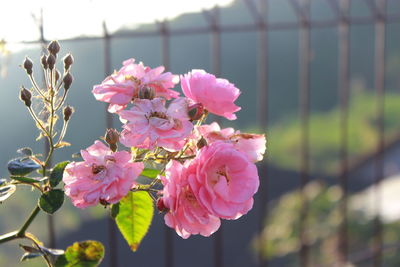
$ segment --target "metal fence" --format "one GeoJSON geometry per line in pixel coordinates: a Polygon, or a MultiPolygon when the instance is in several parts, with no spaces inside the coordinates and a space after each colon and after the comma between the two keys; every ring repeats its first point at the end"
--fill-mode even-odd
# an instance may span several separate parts
{"type": "MultiPolygon", "coordinates": [[[[275,31],[298,30],[298,57],[299,80],[298,86],[299,96],[299,113],[301,124],[301,137],[300,178],[299,185],[302,189],[310,180],[310,135],[309,131],[310,105],[310,59],[311,55],[310,38],[311,30],[318,28],[337,28],[338,34],[337,40],[338,46],[338,84],[337,91],[339,96],[340,118],[340,174],[337,181],[344,193],[341,202],[341,213],[344,219],[338,232],[340,243],[340,259],[339,266],[347,261],[349,256],[347,220],[348,206],[349,159],[348,154],[348,113],[350,58],[350,28],[354,25],[374,25],[375,52],[374,59],[374,76],[376,95],[376,114],[379,133],[379,141],[377,145],[375,158],[376,170],[374,183],[379,184],[383,178],[384,160],[384,130],[385,54],[385,28],[388,23],[400,23],[400,14],[387,14],[387,0],[352,0],[365,2],[369,9],[369,15],[357,17],[350,15],[351,0],[325,0],[335,15],[334,19],[312,20],[310,13],[310,0],[283,0],[290,4],[298,19],[294,22],[269,22],[267,14],[270,0],[243,0],[254,21],[250,24],[230,25],[221,25],[220,20],[220,10],[217,6],[211,10],[204,10],[203,14],[208,26],[176,29],[170,29],[168,21],[157,22],[158,30],[144,31],[133,31],[111,34],[107,30],[106,23],[103,24],[104,35],[100,37],[82,37],[64,40],[61,42],[77,42],[96,39],[104,41],[104,74],[109,75],[111,71],[112,40],[123,38],[134,38],[161,37],[162,64],[168,69],[170,64],[170,37],[187,35],[210,34],[211,38],[211,50],[210,59],[212,72],[218,77],[221,73],[221,33],[250,32],[256,32],[258,36],[257,53],[257,84],[257,123],[262,130],[268,130],[268,87],[269,33],[275,31]]],[[[362,254],[360,260],[370,259],[374,266],[382,266],[384,243],[382,232],[382,224],[378,218],[375,222],[374,229],[374,245],[370,252],[362,254]]],[[[301,247],[299,253],[299,262],[301,266],[310,266],[310,249],[308,245],[307,222],[308,207],[303,195],[303,205],[300,211],[302,218],[300,227],[301,247]]],[[[267,203],[267,189],[270,179],[267,173],[263,173],[257,206],[262,213],[259,217],[259,231],[261,231],[265,217],[268,216],[267,203]]],[[[116,230],[114,224],[111,220],[108,229],[109,235],[110,259],[108,266],[112,267],[123,266],[118,261],[117,253],[116,230]]],[[[220,229],[216,234],[213,257],[214,267],[224,266],[223,257],[223,243],[224,229],[220,229]]],[[[165,266],[170,267],[174,266],[172,231],[165,227],[165,266]]],[[[41,37],[39,41],[25,43],[46,43],[46,39],[43,33],[43,24],[40,23],[41,37]]],[[[106,127],[111,128],[113,123],[110,114],[105,112],[106,127]]],[[[375,199],[378,208],[381,197],[380,191],[375,191],[375,199]]],[[[259,258],[259,266],[267,266],[269,263],[259,258]]],[[[54,232],[50,231],[51,240],[54,240],[54,232]]],[[[52,226],[51,216],[49,222],[52,226]]]]}

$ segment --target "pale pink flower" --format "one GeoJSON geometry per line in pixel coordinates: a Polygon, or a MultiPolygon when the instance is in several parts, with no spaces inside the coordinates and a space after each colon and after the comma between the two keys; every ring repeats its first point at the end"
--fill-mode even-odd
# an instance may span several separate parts
{"type": "Polygon", "coordinates": [[[139,90],[144,87],[150,87],[154,89],[157,97],[163,97],[167,99],[175,98],[179,96],[179,93],[171,89],[179,82],[179,77],[170,73],[170,72],[163,73],[165,67],[161,66],[153,69],[147,66],[144,66],[142,62],[135,64],[135,59],[130,59],[123,62],[123,67],[117,72],[109,76],[99,85],[95,85],[92,92],[97,100],[110,103],[108,110],[109,112],[114,113],[126,108],[130,101],[138,97],[139,90]]]}
{"type": "Polygon", "coordinates": [[[217,78],[213,75],[208,73],[203,70],[193,70],[186,75],[181,76],[181,85],[184,95],[196,103],[201,103],[206,110],[217,115],[222,116],[230,120],[236,120],[236,115],[232,113],[239,111],[241,108],[235,105],[234,102],[240,94],[240,90],[227,80],[225,79],[217,78]]]}
{"type": "Polygon", "coordinates": [[[248,158],[245,154],[239,151],[230,143],[220,141],[216,141],[207,146],[203,147],[199,152],[197,156],[190,164],[187,168],[187,174],[190,186],[197,200],[201,204],[212,214],[221,218],[228,219],[236,219],[247,213],[253,207],[253,195],[257,192],[259,184],[259,178],[256,166],[248,158]]]}
{"type": "Polygon", "coordinates": [[[240,151],[245,153],[252,162],[262,161],[266,148],[266,142],[265,135],[261,134],[256,134],[242,133],[238,130],[236,131],[232,128],[227,128],[221,129],[218,123],[214,122],[209,125],[202,125],[196,128],[198,134],[198,138],[204,137],[209,144],[216,141],[223,141],[228,142],[233,144],[236,149],[240,151]]]}
{"type": "Polygon", "coordinates": [[[135,163],[131,161],[131,154],[125,151],[117,152],[113,152],[105,145],[101,141],[97,141],[85,150],[80,150],[84,161],[80,162],[72,162],[68,164],[64,171],[63,180],[65,184],[65,194],[71,198],[72,202],[76,207],[83,208],[96,205],[100,202],[111,203],[116,203],[127,194],[135,184],[135,180],[140,174],[144,168],[143,163],[135,163]]]}
{"type": "Polygon", "coordinates": [[[181,149],[185,142],[185,138],[189,136],[193,128],[193,124],[188,120],[187,110],[188,104],[186,98],[178,98],[171,102],[168,108],[165,107],[165,101],[159,97],[152,100],[144,99],[135,99],[133,107],[129,110],[124,110],[119,113],[121,121],[128,122],[123,127],[124,129],[121,134],[120,142],[128,147],[134,147],[152,149],[157,146],[165,148],[172,151],[177,151],[181,149]]]}
{"type": "Polygon", "coordinates": [[[186,171],[185,167],[177,161],[172,161],[168,163],[166,170],[166,176],[161,178],[164,186],[162,200],[164,205],[168,210],[164,218],[166,224],[170,227],[175,229],[178,235],[186,239],[192,234],[199,234],[205,236],[209,236],[219,229],[220,225],[220,219],[217,217],[211,214],[198,202],[191,189],[188,183],[186,171]]]}

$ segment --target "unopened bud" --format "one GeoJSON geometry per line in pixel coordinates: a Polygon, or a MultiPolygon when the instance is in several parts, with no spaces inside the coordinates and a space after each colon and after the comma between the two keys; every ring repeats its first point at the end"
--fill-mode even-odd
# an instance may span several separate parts
{"type": "Polygon", "coordinates": [[[68,121],[73,113],[74,111],[73,107],[70,106],[66,106],[63,111],[64,119],[64,121],[68,121]]]}
{"type": "Polygon", "coordinates": [[[48,68],[47,59],[46,55],[42,55],[41,60],[41,62],[43,69],[47,69],[48,68]]]}
{"type": "Polygon", "coordinates": [[[55,81],[57,82],[59,79],[61,74],[60,73],[58,70],[56,70],[55,75],[55,81]]]}
{"type": "Polygon", "coordinates": [[[23,63],[23,66],[29,76],[30,75],[33,73],[32,67],[33,69],[33,64],[31,60],[27,57],[26,57],[23,63]]]}
{"type": "Polygon", "coordinates": [[[64,89],[67,90],[69,89],[73,81],[73,77],[69,72],[64,76],[63,81],[64,85],[64,89]]]}
{"type": "Polygon", "coordinates": [[[202,138],[197,142],[197,148],[200,149],[206,146],[207,146],[207,142],[205,138],[204,137],[200,137],[202,138]]]}
{"type": "Polygon", "coordinates": [[[51,70],[53,70],[56,62],[56,59],[54,55],[50,54],[47,56],[47,60],[48,68],[51,70]]]}
{"type": "Polygon", "coordinates": [[[74,59],[72,55],[71,54],[67,54],[63,59],[64,63],[64,67],[66,71],[69,70],[70,66],[74,63],[74,59]]]}
{"type": "Polygon", "coordinates": [[[199,120],[202,116],[204,113],[204,108],[202,104],[201,103],[197,103],[188,107],[188,115],[191,120],[199,120]]]}
{"type": "Polygon", "coordinates": [[[55,41],[51,41],[48,46],[47,49],[52,55],[56,56],[57,54],[60,50],[60,46],[58,42],[58,41],[53,40],[55,41]]]}
{"type": "Polygon", "coordinates": [[[115,144],[119,142],[119,134],[117,130],[113,129],[107,129],[105,136],[105,141],[109,144],[115,144]]]}
{"type": "Polygon", "coordinates": [[[165,205],[163,199],[164,198],[159,198],[157,201],[157,209],[161,212],[167,212],[169,210],[165,205]]]}
{"type": "Polygon", "coordinates": [[[28,108],[29,107],[31,106],[31,98],[32,96],[30,91],[23,87],[20,92],[20,98],[28,108]]]}
{"type": "Polygon", "coordinates": [[[151,100],[154,99],[155,95],[155,89],[151,87],[149,87],[145,86],[147,87],[142,87],[139,91],[139,95],[138,95],[140,99],[147,99],[151,100]]]}

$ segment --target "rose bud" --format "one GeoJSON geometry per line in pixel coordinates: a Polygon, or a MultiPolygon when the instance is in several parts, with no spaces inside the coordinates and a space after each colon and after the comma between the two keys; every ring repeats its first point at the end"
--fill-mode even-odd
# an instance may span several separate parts
{"type": "Polygon", "coordinates": [[[69,89],[73,81],[73,77],[69,72],[64,76],[63,81],[64,85],[64,89],[67,90],[69,89]]]}
{"type": "Polygon", "coordinates": [[[23,63],[23,66],[29,76],[30,75],[33,73],[32,67],[33,69],[33,64],[31,60],[27,57],[26,57],[23,63]]]}
{"type": "Polygon", "coordinates": [[[52,55],[56,56],[57,54],[60,50],[60,46],[58,42],[56,41],[51,41],[48,46],[47,49],[52,55]]]}
{"type": "Polygon", "coordinates": [[[53,70],[56,62],[56,59],[54,55],[50,54],[47,57],[47,63],[50,70],[53,70]]]}
{"type": "Polygon", "coordinates": [[[73,107],[70,106],[66,106],[63,111],[64,119],[64,121],[68,121],[73,113],[74,111],[73,107]]]}
{"type": "Polygon", "coordinates": [[[64,67],[66,71],[69,70],[70,66],[74,63],[74,59],[72,55],[70,53],[66,55],[63,59],[64,63],[64,67]]]}
{"type": "Polygon", "coordinates": [[[57,69],[55,73],[55,77],[56,83],[59,79],[61,74],[60,73],[57,69]]]}
{"type": "Polygon", "coordinates": [[[42,55],[41,60],[41,62],[43,69],[47,69],[48,68],[47,59],[46,55],[42,55]]]}
{"type": "Polygon", "coordinates": [[[168,210],[168,208],[166,207],[162,198],[159,198],[157,201],[157,209],[161,212],[167,212],[168,210]]]}
{"type": "Polygon", "coordinates": [[[20,98],[28,108],[29,107],[31,106],[31,98],[32,96],[30,91],[25,88],[22,88],[20,92],[20,98]]]}
{"type": "Polygon", "coordinates": [[[199,120],[202,116],[204,113],[204,108],[202,104],[201,103],[197,103],[188,107],[188,114],[190,119],[193,120],[199,120]]]}
{"type": "Polygon", "coordinates": [[[145,86],[146,87],[142,87],[139,91],[139,95],[138,95],[140,99],[147,99],[151,100],[154,99],[155,96],[155,92],[154,88],[145,86]]]}
{"type": "Polygon", "coordinates": [[[107,129],[105,136],[105,141],[109,144],[115,144],[119,142],[119,134],[117,130],[113,129],[107,129]]]}
{"type": "Polygon", "coordinates": [[[202,138],[197,142],[197,148],[200,149],[205,146],[207,146],[207,142],[205,138],[204,137],[200,137],[202,138]]]}

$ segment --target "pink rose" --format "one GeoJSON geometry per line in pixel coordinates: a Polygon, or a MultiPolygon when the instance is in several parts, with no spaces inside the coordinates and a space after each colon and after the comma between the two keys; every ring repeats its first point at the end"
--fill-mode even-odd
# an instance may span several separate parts
{"type": "Polygon", "coordinates": [[[144,168],[143,163],[133,163],[131,160],[131,154],[125,151],[117,152],[113,152],[105,145],[99,141],[95,141],[94,145],[89,147],[85,150],[81,150],[81,154],[84,160],[83,162],[71,162],[66,168],[63,177],[63,181],[65,184],[65,194],[69,196],[76,207],[83,208],[96,205],[101,201],[109,203],[116,203],[127,194],[134,185],[136,179],[140,174],[144,168]]]}
{"type": "Polygon", "coordinates": [[[199,234],[205,236],[209,236],[219,229],[220,225],[220,219],[217,217],[211,214],[198,202],[191,189],[188,183],[186,170],[183,165],[176,161],[172,161],[168,163],[166,170],[166,176],[161,178],[164,186],[162,200],[164,205],[168,210],[164,218],[165,222],[169,227],[174,228],[181,237],[186,239],[192,234],[199,234]]]}
{"type": "Polygon", "coordinates": [[[240,151],[245,153],[252,162],[262,161],[266,148],[266,141],[265,136],[261,134],[257,134],[241,133],[240,131],[236,131],[232,128],[227,128],[221,129],[218,123],[214,122],[209,125],[204,125],[197,127],[197,131],[199,134],[199,139],[202,135],[209,144],[218,141],[223,141],[228,142],[233,144],[236,149],[240,151]]]}
{"type": "Polygon", "coordinates": [[[191,132],[193,128],[193,124],[188,120],[187,109],[187,98],[179,98],[171,102],[167,110],[165,106],[165,101],[159,97],[152,100],[144,99],[135,99],[133,107],[129,110],[124,110],[119,113],[121,121],[125,122],[128,121],[123,127],[124,129],[121,134],[120,142],[128,147],[134,147],[152,149],[157,146],[163,147],[172,151],[177,151],[181,149],[185,143],[185,139],[191,132]]]}
{"type": "Polygon", "coordinates": [[[139,90],[144,87],[150,87],[154,89],[157,97],[163,97],[167,99],[175,98],[179,96],[179,93],[170,89],[178,83],[179,77],[168,72],[163,74],[164,67],[160,66],[154,69],[143,65],[143,63],[135,64],[135,59],[130,59],[123,62],[123,67],[118,71],[108,77],[99,85],[95,85],[92,92],[97,100],[110,103],[108,110],[109,112],[114,113],[126,108],[130,101],[138,97],[139,90]]]}
{"type": "Polygon", "coordinates": [[[240,94],[240,90],[227,80],[226,79],[216,78],[214,75],[207,73],[203,70],[193,70],[185,75],[181,76],[181,85],[184,95],[196,103],[201,103],[206,110],[217,115],[222,116],[230,120],[236,120],[236,115],[232,113],[239,111],[241,108],[235,105],[234,102],[240,94]]]}
{"type": "Polygon", "coordinates": [[[233,144],[220,141],[216,141],[207,146],[203,147],[199,152],[197,156],[190,164],[187,168],[187,174],[190,186],[198,202],[202,205],[212,214],[221,218],[228,219],[236,219],[247,213],[252,208],[253,202],[253,195],[257,192],[259,184],[259,178],[256,166],[248,158],[245,154],[237,150],[233,144]]]}

